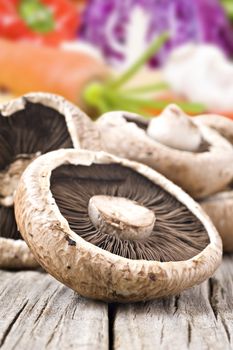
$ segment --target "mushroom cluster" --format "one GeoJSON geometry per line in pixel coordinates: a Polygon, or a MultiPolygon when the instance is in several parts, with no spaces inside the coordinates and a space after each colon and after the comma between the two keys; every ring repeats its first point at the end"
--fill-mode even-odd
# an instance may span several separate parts
{"type": "Polygon", "coordinates": [[[110,112],[105,114],[98,120],[96,125],[100,134],[102,149],[113,154],[141,162],[155,169],[180,186],[192,196],[196,199],[203,198],[225,188],[227,184],[231,181],[233,172],[233,149],[231,143],[217,132],[203,123],[197,122],[188,116],[179,108],[175,105],[170,105],[158,117],[148,120],[127,112],[110,112]]]}
{"type": "Polygon", "coordinates": [[[98,138],[90,120],[84,113],[61,97],[44,93],[29,94],[0,106],[0,267],[16,268],[29,267],[36,267],[37,263],[22,238],[17,228],[14,213],[14,194],[21,176],[23,172],[31,162],[42,154],[61,148],[66,148],[91,147],[98,148],[98,138]]]}
{"type": "Polygon", "coordinates": [[[233,222],[232,215],[233,193],[232,189],[233,171],[233,122],[224,117],[208,115],[191,118],[175,105],[170,105],[157,117],[149,120],[137,115],[126,112],[113,112],[104,114],[97,122],[97,128],[100,133],[102,148],[116,155],[139,161],[152,167],[180,186],[192,196],[200,202],[213,221],[222,236],[225,251],[233,251],[233,236],[232,232],[233,222]]]}
{"type": "Polygon", "coordinates": [[[21,178],[15,197],[15,208],[17,224],[22,235],[41,266],[56,278],[82,295],[106,301],[132,301],[147,300],[166,295],[174,294],[201,282],[213,273],[221,262],[221,241],[215,228],[200,206],[178,187],[161,175],[147,166],[102,152],[69,149],[50,152],[36,159],[26,170],[21,178]]]}

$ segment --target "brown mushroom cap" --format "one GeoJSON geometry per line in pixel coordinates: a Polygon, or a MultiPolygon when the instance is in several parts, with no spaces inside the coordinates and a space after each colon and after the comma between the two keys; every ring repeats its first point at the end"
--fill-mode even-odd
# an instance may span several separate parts
{"type": "Polygon", "coordinates": [[[233,121],[230,119],[226,117],[220,115],[216,115],[209,114],[205,115],[201,115],[194,118],[197,123],[201,123],[215,130],[232,144],[233,144],[233,121]]]}
{"type": "Polygon", "coordinates": [[[18,232],[14,216],[14,193],[21,175],[30,162],[41,154],[60,148],[80,148],[78,147],[98,148],[98,137],[91,121],[83,112],[60,96],[44,93],[32,93],[11,101],[0,106],[0,268],[22,268],[35,267],[37,264],[25,243],[22,241],[20,233],[18,232]]]}
{"type": "Polygon", "coordinates": [[[25,268],[23,269],[30,268],[38,268],[39,266],[38,262],[35,259],[33,255],[27,245],[26,242],[21,239],[16,240],[7,238],[2,238],[1,236],[0,241],[0,267],[3,268],[12,269],[25,268]]]}
{"type": "MultiPolygon", "coordinates": [[[[216,194],[203,199],[200,203],[212,220],[221,236],[223,241],[223,246],[224,252],[233,252],[233,199],[232,182],[229,187],[226,187],[225,191],[220,192],[216,194]]],[[[208,126],[214,129],[218,132],[224,137],[233,145],[233,121],[223,116],[217,115],[202,115],[197,117],[196,118],[197,122],[208,126]]],[[[233,172],[232,174],[232,180],[233,178],[233,172]]]]}
{"type": "MultiPolygon", "coordinates": [[[[233,170],[233,149],[231,144],[224,138],[215,131],[202,123],[196,123],[202,136],[202,143],[197,151],[193,152],[183,150],[179,150],[160,143],[148,136],[146,130],[148,126],[148,121],[128,112],[110,112],[100,117],[96,124],[101,137],[102,149],[115,155],[138,161],[150,166],[164,175],[177,184],[195,198],[202,198],[206,196],[217,192],[223,189],[231,181],[233,170]]],[[[184,113],[177,107],[172,105],[163,112],[166,114],[170,107],[170,113],[174,113],[174,117],[177,113],[184,113]]],[[[183,136],[188,138],[188,135],[183,136]]]]}
{"type": "Polygon", "coordinates": [[[200,203],[202,207],[209,216],[220,234],[223,242],[223,246],[224,252],[233,252],[233,190],[221,192],[203,199],[200,203]]]}
{"type": "MultiPolygon", "coordinates": [[[[15,209],[18,227],[39,263],[51,274],[60,281],[84,296],[107,301],[130,301],[147,300],[166,295],[175,294],[202,281],[212,274],[221,262],[222,249],[219,235],[211,222],[198,205],[185,192],[158,173],[144,165],[116,157],[106,153],[80,150],[59,150],[44,155],[37,159],[27,168],[22,177],[15,198],[15,209]],[[189,237],[194,237],[194,245],[200,239],[202,246],[198,248],[198,253],[190,256],[188,260],[172,261],[169,257],[163,262],[160,254],[161,261],[149,258],[143,258],[130,251],[133,243],[137,248],[146,238],[140,238],[144,214],[147,218],[147,234],[152,221],[151,210],[153,210],[156,217],[153,234],[158,234],[158,254],[163,245],[169,247],[169,239],[176,232],[181,232],[181,251],[190,246],[189,237]],[[139,209],[140,213],[135,221],[134,233],[139,235],[137,244],[129,237],[124,238],[122,248],[118,249],[120,224],[126,220],[132,212],[138,212],[138,206],[147,206],[148,211],[139,209]],[[89,202],[94,194],[104,196],[109,195],[115,198],[112,204],[106,204],[114,210],[104,210],[103,198],[89,202]],[[100,228],[93,225],[104,220],[105,226],[102,242],[99,239],[100,228]],[[88,212],[88,202],[94,212],[91,223],[88,212]],[[198,231],[188,229],[195,221],[199,228],[198,231]],[[174,202],[173,215],[170,215],[170,201],[174,202]],[[124,196],[128,200],[122,202],[123,191],[128,192],[124,196]],[[128,207],[127,211],[115,209],[119,207],[128,207]],[[137,196],[136,204],[129,202],[137,196]],[[112,238],[117,244],[111,246],[112,238]],[[76,197],[76,205],[71,203],[76,197]],[[59,186],[63,188],[63,193],[59,190],[59,186]],[[69,183],[73,184],[68,191],[69,183]],[[181,218],[182,226],[177,217],[181,218]],[[149,192],[145,190],[149,185],[149,192]],[[165,239],[161,245],[163,235],[165,239]],[[124,251],[127,244],[128,250],[124,251]],[[143,186],[139,185],[143,181],[143,186]],[[114,224],[117,229],[113,229],[114,224]]],[[[173,247],[176,251],[176,242],[179,238],[175,238],[173,247]]]]}

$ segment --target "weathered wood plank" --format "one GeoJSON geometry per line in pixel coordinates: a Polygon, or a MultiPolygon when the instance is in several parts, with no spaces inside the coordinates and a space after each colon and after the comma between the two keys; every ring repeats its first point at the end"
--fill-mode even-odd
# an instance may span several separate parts
{"type": "Polygon", "coordinates": [[[35,350],[48,349],[82,349],[87,350],[92,349],[108,350],[108,308],[106,304],[85,299],[80,297],[72,291],[56,281],[51,277],[45,273],[29,271],[11,273],[9,272],[0,271],[0,349],[7,350],[15,349],[20,350],[31,349],[35,350]]]}
{"type": "Polygon", "coordinates": [[[108,319],[108,306],[103,303],[88,300],[80,297],[69,289],[63,286],[48,275],[40,272],[27,271],[23,272],[10,272],[0,271],[0,348],[4,350],[45,349],[53,350],[62,349],[113,349],[117,350],[146,349],[166,349],[171,350],[182,349],[203,350],[201,349],[221,350],[233,349],[233,256],[227,256],[215,276],[201,285],[183,293],[179,297],[166,298],[151,302],[125,305],[113,305],[109,307],[109,313],[110,319],[108,319]]]}
{"type": "Polygon", "coordinates": [[[151,302],[126,305],[121,305],[117,308],[114,322],[113,323],[113,341],[115,350],[137,350],[141,349],[152,350],[156,349],[181,350],[189,349],[198,350],[206,349],[217,350],[222,350],[233,349],[233,256],[228,256],[224,258],[224,262],[213,278],[203,284],[183,293],[179,297],[166,298],[151,302]]]}

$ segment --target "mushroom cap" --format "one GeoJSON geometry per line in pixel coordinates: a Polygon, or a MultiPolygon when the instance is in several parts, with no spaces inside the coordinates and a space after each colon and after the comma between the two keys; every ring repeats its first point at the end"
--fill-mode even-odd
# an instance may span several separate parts
{"type": "Polygon", "coordinates": [[[100,150],[100,145],[99,136],[94,124],[88,116],[80,109],[78,107],[61,96],[55,94],[40,92],[35,92],[26,94],[21,97],[11,100],[8,102],[0,105],[0,114],[5,117],[9,117],[13,114],[17,112],[25,109],[27,103],[40,104],[44,106],[52,109],[64,116],[68,130],[70,134],[74,148],[84,148],[96,150],[100,150]]]}
{"type": "MultiPolygon", "coordinates": [[[[208,195],[215,193],[224,189],[231,180],[233,171],[233,147],[229,142],[215,131],[202,123],[197,124],[208,149],[200,152],[190,152],[172,148],[161,143],[148,136],[146,130],[149,122],[144,118],[146,125],[142,121],[143,118],[128,112],[120,111],[106,113],[97,120],[96,125],[101,138],[102,150],[123,157],[143,163],[158,171],[181,187],[195,198],[202,198],[208,195]]],[[[174,104],[169,107],[174,110],[174,104]]]]}
{"type": "Polygon", "coordinates": [[[38,262],[35,259],[33,255],[27,245],[26,242],[21,239],[15,240],[1,237],[0,240],[0,267],[2,268],[13,269],[18,268],[16,269],[38,268],[39,266],[38,262]]]}
{"type": "MultiPolygon", "coordinates": [[[[203,199],[200,203],[212,220],[220,234],[223,241],[223,246],[224,252],[233,252],[233,192],[230,188],[226,188],[225,191],[220,192],[216,194],[203,199]]],[[[195,118],[197,122],[205,125],[216,130],[232,144],[233,144],[233,121],[223,116],[217,115],[201,115],[195,118]]],[[[233,173],[232,178],[233,180],[233,173]]]]}
{"type": "Polygon", "coordinates": [[[202,207],[209,216],[213,222],[218,231],[221,236],[223,242],[223,246],[224,252],[233,252],[233,190],[226,191],[218,193],[208,197],[202,200],[200,203],[202,207]]]}
{"type": "Polygon", "coordinates": [[[205,114],[207,115],[202,115],[195,117],[195,118],[196,123],[202,123],[207,126],[215,130],[222,136],[228,140],[232,145],[233,143],[233,121],[230,119],[224,116],[215,114],[205,114]]]}
{"type": "Polygon", "coordinates": [[[50,274],[63,283],[84,296],[107,301],[119,301],[124,302],[146,300],[177,293],[196,284],[200,283],[212,274],[221,262],[222,250],[221,240],[214,226],[198,204],[177,186],[155,171],[144,165],[101,152],[67,149],[48,153],[35,160],[25,171],[18,187],[15,199],[15,208],[17,223],[21,233],[38,261],[50,274]],[[88,242],[71,230],[67,220],[61,213],[51,192],[50,181],[52,171],[64,164],[89,166],[93,164],[104,164],[111,165],[112,163],[120,165],[131,169],[158,185],[173,196],[200,220],[208,235],[210,241],[203,250],[192,258],[184,261],[175,261],[164,262],[144,260],[133,260],[111,253],[88,242]]]}
{"type": "MultiPolygon", "coordinates": [[[[75,148],[83,147],[97,149],[99,148],[98,134],[93,125],[93,122],[77,107],[60,96],[47,93],[31,93],[21,97],[0,105],[0,119],[9,118],[14,115],[14,118],[20,118],[19,112],[25,110],[27,112],[28,104],[32,104],[44,106],[55,111],[64,117],[71,143],[68,147],[73,146],[75,148]]],[[[39,265],[38,264],[24,241],[20,239],[2,238],[0,232],[0,268],[33,268],[39,265]]],[[[35,153],[31,159],[26,157],[22,164],[20,164],[20,160],[17,160],[13,163],[12,172],[8,169],[6,170],[10,173],[5,176],[3,168],[3,173],[0,172],[0,193],[4,194],[5,199],[0,197],[0,209],[2,205],[7,208],[12,207],[13,201],[14,188],[16,187],[22,172],[31,161],[39,155],[35,153]],[[12,192],[11,195],[7,196],[7,192],[12,192]],[[15,177],[11,173],[17,173],[15,177]]],[[[11,127],[13,130],[14,124],[12,121],[11,127]]],[[[44,114],[41,113],[41,119],[44,114]]],[[[1,138],[0,140],[0,147],[1,145],[1,138]]]]}

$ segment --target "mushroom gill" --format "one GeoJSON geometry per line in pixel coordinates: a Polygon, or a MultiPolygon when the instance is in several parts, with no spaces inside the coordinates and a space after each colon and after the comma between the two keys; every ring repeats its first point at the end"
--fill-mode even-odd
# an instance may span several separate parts
{"type": "MultiPolygon", "coordinates": [[[[67,220],[72,231],[90,243],[119,256],[136,260],[154,260],[163,262],[170,261],[180,261],[190,259],[202,251],[209,243],[208,235],[201,221],[183,204],[161,187],[135,171],[125,166],[118,164],[93,164],[89,166],[81,165],[63,165],[53,170],[51,178],[51,191],[61,213],[67,220]],[[128,218],[132,213],[135,205],[140,207],[143,214],[148,215],[149,223],[146,234],[130,237],[128,232],[119,233],[120,228],[114,231],[114,222],[101,228],[95,224],[96,220],[90,214],[90,204],[93,198],[98,198],[98,196],[106,196],[106,200],[116,198],[123,203],[123,207],[128,205],[124,199],[128,200],[130,206],[121,213],[128,218]],[[154,222],[150,212],[154,213],[154,222]]],[[[129,230],[131,226],[125,226],[122,231],[129,230]]],[[[140,219],[135,215],[135,222],[140,219]]],[[[119,212],[114,216],[121,217],[119,212]]]]}
{"type": "Polygon", "coordinates": [[[72,139],[68,130],[64,116],[54,109],[39,103],[34,103],[30,102],[25,99],[25,105],[23,109],[19,110],[8,116],[5,116],[0,112],[0,237],[15,239],[21,239],[21,235],[18,231],[14,216],[13,200],[13,196],[16,189],[22,173],[31,162],[41,154],[61,148],[69,148],[73,147],[72,139]]]}

